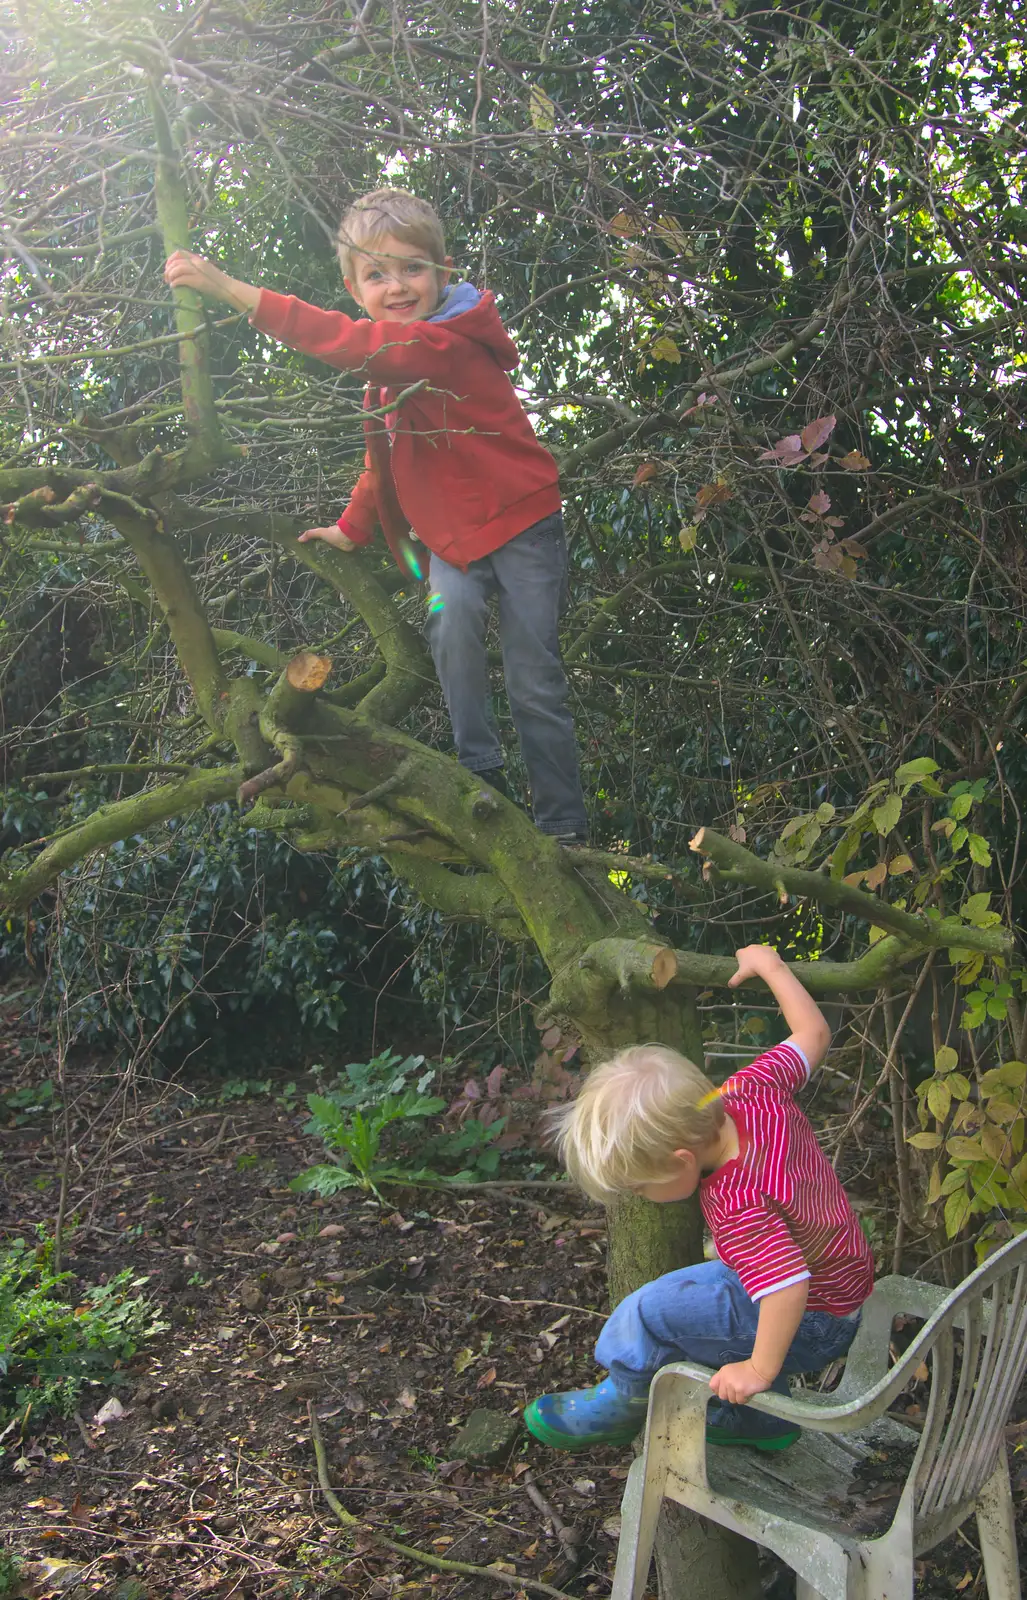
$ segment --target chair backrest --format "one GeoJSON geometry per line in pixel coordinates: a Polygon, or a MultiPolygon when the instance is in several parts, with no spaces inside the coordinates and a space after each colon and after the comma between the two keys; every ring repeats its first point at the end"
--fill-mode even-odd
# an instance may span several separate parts
{"type": "Polygon", "coordinates": [[[974,1499],[993,1470],[1003,1439],[1003,1428],[1027,1366],[1027,1232],[1006,1244],[989,1258],[952,1293],[928,1324],[933,1360],[931,1395],[916,1464],[915,1519],[918,1527],[943,1518],[947,1512],[974,1499]]]}

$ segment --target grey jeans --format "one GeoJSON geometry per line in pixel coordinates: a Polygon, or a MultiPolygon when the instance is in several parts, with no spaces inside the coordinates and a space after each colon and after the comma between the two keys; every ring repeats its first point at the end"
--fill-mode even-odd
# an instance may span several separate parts
{"type": "Polygon", "coordinates": [[[567,578],[567,546],[560,513],[547,517],[463,571],[431,553],[427,637],[450,716],[459,762],[473,772],[502,767],[504,757],[491,711],[485,638],[489,597],[497,597],[500,640],[507,693],[531,787],[534,818],[541,831],[552,834],[585,834],[587,826],[573,723],[568,707],[568,681],[559,654],[558,624],[567,578]]]}

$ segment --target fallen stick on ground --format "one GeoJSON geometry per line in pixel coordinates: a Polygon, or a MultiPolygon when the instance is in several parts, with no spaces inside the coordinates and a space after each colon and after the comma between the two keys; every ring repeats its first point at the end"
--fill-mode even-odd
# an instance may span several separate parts
{"type": "Polygon", "coordinates": [[[484,1567],[434,1556],[381,1535],[376,1529],[344,1508],[329,1484],[326,1450],[313,1403],[308,1402],[308,1415],[316,1463],[318,1481],[327,1502],[340,1523],[347,1528],[360,1528],[382,1546],[396,1554],[440,1571],[491,1579],[515,1590],[527,1590],[546,1595],[552,1600],[575,1600],[563,1591],[542,1581],[502,1571],[495,1567],[484,1567]]]}

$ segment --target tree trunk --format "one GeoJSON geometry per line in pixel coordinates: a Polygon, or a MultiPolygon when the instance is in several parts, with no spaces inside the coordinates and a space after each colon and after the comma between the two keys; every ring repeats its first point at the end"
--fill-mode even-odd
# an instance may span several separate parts
{"type": "MultiPolygon", "coordinates": [[[[667,1501],[657,1532],[655,1558],[661,1600],[758,1600],[761,1593],[757,1548],[752,1542],[667,1501]]],[[[608,1281],[611,1307],[637,1288],[655,1278],[703,1259],[703,1223],[697,1199],[658,1206],[634,1196],[624,1196],[608,1209],[608,1281]]],[[[593,1013],[588,1019],[589,1059],[602,1060],[604,1042],[606,1055],[629,1044],[658,1041],[680,1050],[701,1065],[704,1053],[694,990],[677,987],[654,994],[622,993],[612,998],[604,1021],[593,1013]]]]}

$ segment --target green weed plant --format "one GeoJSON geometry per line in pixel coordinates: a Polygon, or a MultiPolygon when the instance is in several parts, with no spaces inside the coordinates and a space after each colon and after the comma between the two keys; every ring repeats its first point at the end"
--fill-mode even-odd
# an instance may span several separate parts
{"type": "Polygon", "coordinates": [[[359,1188],[380,1198],[379,1186],[384,1183],[457,1183],[495,1176],[501,1155],[495,1144],[503,1132],[505,1118],[486,1124],[478,1119],[466,1119],[458,1129],[426,1136],[424,1121],[447,1111],[448,1100],[427,1092],[437,1076],[434,1068],[425,1069],[423,1056],[400,1057],[386,1050],[367,1062],[346,1064],[333,1089],[306,1097],[312,1116],[303,1130],[323,1139],[331,1159],[299,1174],[289,1186],[296,1192],[315,1192],[327,1198],[345,1188],[359,1188]],[[415,1138],[420,1155],[461,1164],[458,1173],[447,1173],[415,1161],[409,1147],[415,1138]],[[383,1137],[390,1128],[394,1155],[386,1154],[383,1137]]]}
{"type": "Polygon", "coordinates": [[[53,1243],[42,1231],[34,1242],[14,1238],[0,1251],[0,1421],[31,1407],[37,1416],[48,1411],[71,1415],[86,1383],[107,1380],[118,1365],[129,1359],[145,1340],[167,1328],[154,1304],[140,1292],[148,1281],[125,1269],[103,1285],[86,1290],[79,1304],[71,1304],[64,1293],[72,1274],[52,1270],[53,1243]]]}

